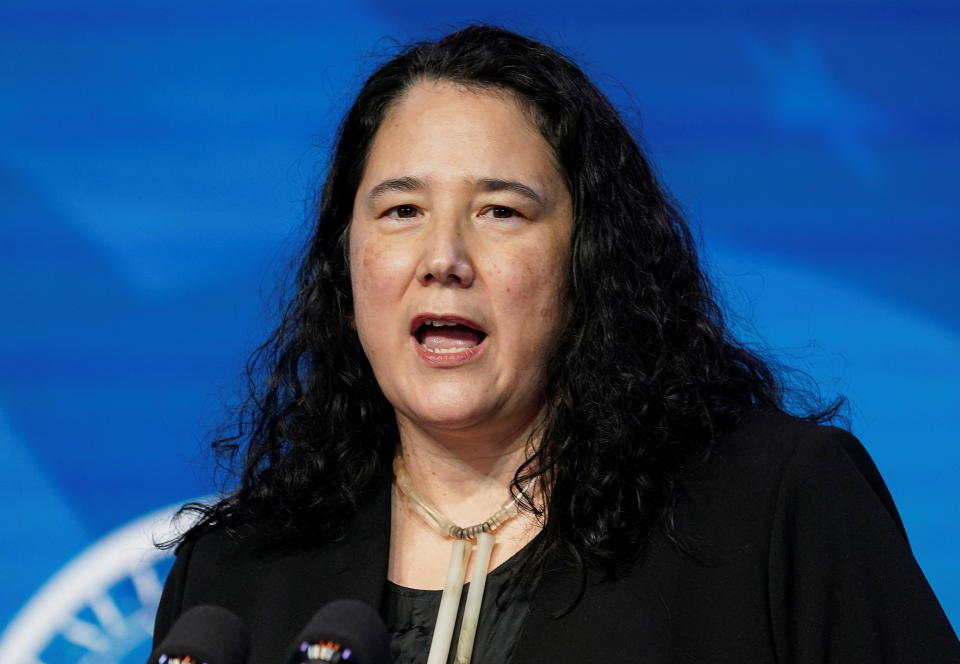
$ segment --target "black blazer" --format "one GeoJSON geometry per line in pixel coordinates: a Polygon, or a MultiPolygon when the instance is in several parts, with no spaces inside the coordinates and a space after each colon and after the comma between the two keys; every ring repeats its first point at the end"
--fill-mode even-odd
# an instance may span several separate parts
{"type": "MultiPolygon", "coordinates": [[[[582,577],[575,568],[558,559],[544,569],[512,662],[779,663],[960,662],[960,643],[911,553],[897,510],[872,461],[857,440],[844,430],[816,426],[781,415],[755,415],[718,442],[708,463],[684,482],[678,524],[711,559],[707,565],[687,557],[656,535],[642,559],[624,576],[612,582],[595,570],[588,570],[585,595],[572,611],[557,619],[552,616],[577,596],[582,577]]],[[[182,611],[197,604],[219,604],[238,614],[251,629],[252,663],[277,664],[311,614],[333,599],[354,598],[379,608],[386,578],[390,517],[390,487],[385,481],[372,500],[360,510],[344,542],[289,551],[263,547],[254,529],[236,541],[215,530],[182,544],[164,591],[156,621],[155,642],[159,642],[182,611]]]]}

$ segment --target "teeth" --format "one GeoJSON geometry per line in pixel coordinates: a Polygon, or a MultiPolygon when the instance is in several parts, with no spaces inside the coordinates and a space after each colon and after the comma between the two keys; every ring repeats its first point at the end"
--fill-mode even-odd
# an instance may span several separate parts
{"type": "Polygon", "coordinates": [[[461,352],[469,348],[455,348],[433,349],[429,348],[423,344],[420,344],[422,348],[426,349],[429,352],[439,354],[449,354],[454,353],[461,352]]]}
{"type": "Polygon", "coordinates": [[[456,326],[457,324],[452,322],[448,322],[435,320],[426,321],[427,324],[435,327],[450,326],[456,326]]]}

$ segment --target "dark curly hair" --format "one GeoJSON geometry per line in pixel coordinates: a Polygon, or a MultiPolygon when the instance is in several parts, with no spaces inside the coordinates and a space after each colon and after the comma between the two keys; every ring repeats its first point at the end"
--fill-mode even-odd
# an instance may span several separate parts
{"type": "MultiPolygon", "coordinates": [[[[272,337],[253,354],[248,369],[250,396],[237,418],[239,429],[213,443],[221,462],[237,470],[236,487],[214,506],[189,505],[184,509],[202,512],[200,527],[216,523],[229,527],[256,522],[275,542],[337,537],[370,490],[387,471],[398,437],[394,411],[380,390],[350,322],[352,301],[346,245],[353,203],[372,141],[388,109],[417,81],[438,80],[509,93],[518,99],[549,143],[573,201],[572,259],[568,280],[569,320],[546,371],[547,406],[539,447],[514,478],[514,492],[533,475],[544,475],[544,529],[532,546],[531,562],[558,552],[611,570],[634,557],[657,528],[681,547],[672,518],[680,477],[709,451],[712,442],[752,411],[785,411],[785,391],[777,373],[760,356],[732,338],[698,260],[690,230],[661,187],[633,137],[612,105],[570,59],[540,43],[496,27],[470,26],[437,40],[408,46],[370,75],[343,121],[317,206],[315,227],[297,274],[296,291],[272,337]]],[[[836,414],[838,404],[805,415],[820,422],[836,414]]]]}

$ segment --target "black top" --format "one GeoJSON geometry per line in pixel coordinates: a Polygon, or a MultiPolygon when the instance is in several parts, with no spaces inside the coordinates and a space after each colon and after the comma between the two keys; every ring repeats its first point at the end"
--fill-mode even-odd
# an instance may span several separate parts
{"type": "MultiPolygon", "coordinates": [[[[519,565],[526,548],[513,556],[487,575],[472,658],[476,662],[509,662],[529,610],[529,602],[511,592],[512,574],[519,565]]],[[[442,591],[406,588],[388,581],[381,612],[391,637],[391,652],[393,664],[426,664],[441,598],[442,591]]],[[[464,606],[470,586],[467,582],[463,588],[460,600],[460,606],[447,662],[453,663],[460,630],[464,606]]]]}
{"type": "MultiPolygon", "coordinates": [[[[590,569],[584,594],[573,610],[557,616],[579,594],[582,576],[576,567],[558,558],[544,566],[511,662],[676,662],[818,664],[871,662],[960,663],[960,644],[910,551],[900,519],[877,470],[858,441],[845,431],[772,414],[754,416],[718,441],[708,463],[684,481],[677,517],[679,529],[710,554],[707,564],[684,555],[662,537],[654,534],[642,559],[615,582],[590,569]]],[[[308,546],[294,551],[272,548],[252,527],[236,540],[215,529],[181,545],[158,611],[155,639],[162,638],[182,611],[197,604],[219,604],[237,613],[249,626],[254,664],[279,662],[297,633],[318,608],[335,599],[359,599],[374,607],[383,607],[389,546],[390,488],[386,478],[376,495],[361,509],[343,542],[308,546]]]]}

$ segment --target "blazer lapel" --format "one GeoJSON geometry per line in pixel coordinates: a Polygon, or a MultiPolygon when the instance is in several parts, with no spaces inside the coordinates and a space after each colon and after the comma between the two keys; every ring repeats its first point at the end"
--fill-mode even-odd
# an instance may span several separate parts
{"type": "MultiPolygon", "coordinates": [[[[516,664],[552,661],[580,661],[570,657],[570,647],[571,637],[576,638],[570,631],[579,629],[570,616],[555,617],[576,600],[580,590],[581,577],[578,570],[554,557],[553,561],[548,563],[538,582],[524,626],[511,660],[516,664]]],[[[593,657],[588,657],[585,661],[591,661],[593,657]]]]}
{"type": "Polygon", "coordinates": [[[322,590],[319,596],[327,602],[339,599],[353,599],[363,601],[376,610],[380,609],[386,584],[390,533],[391,497],[391,484],[387,482],[382,484],[359,511],[343,541],[336,544],[322,554],[315,569],[323,576],[322,590]]]}

